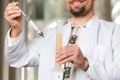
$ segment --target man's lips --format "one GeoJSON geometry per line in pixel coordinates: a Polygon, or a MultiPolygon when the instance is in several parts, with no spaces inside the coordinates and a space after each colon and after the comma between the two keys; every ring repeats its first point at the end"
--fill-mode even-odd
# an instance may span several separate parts
{"type": "Polygon", "coordinates": [[[71,0],[72,5],[74,2],[75,4],[84,2],[85,1],[87,0],[71,0]]]}
{"type": "Polygon", "coordinates": [[[74,0],[76,1],[72,1],[71,4],[75,6],[78,6],[82,4],[85,0],[74,0]]]}
{"type": "Polygon", "coordinates": [[[76,2],[78,1],[72,3],[73,5],[77,5],[81,3],[82,2],[76,2]]]}

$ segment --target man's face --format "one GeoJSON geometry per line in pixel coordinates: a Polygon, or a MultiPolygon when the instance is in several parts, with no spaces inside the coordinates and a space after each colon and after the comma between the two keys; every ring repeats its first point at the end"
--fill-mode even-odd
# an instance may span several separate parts
{"type": "Polygon", "coordinates": [[[73,16],[78,17],[79,16],[83,16],[87,15],[90,11],[93,11],[94,1],[96,0],[66,0],[68,9],[69,9],[73,16]]]}

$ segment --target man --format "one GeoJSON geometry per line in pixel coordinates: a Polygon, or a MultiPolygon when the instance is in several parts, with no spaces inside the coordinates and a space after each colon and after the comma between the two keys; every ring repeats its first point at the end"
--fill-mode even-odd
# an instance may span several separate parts
{"type": "MultiPolygon", "coordinates": [[[[72,15],[72,17],[64,27],[63,30],[63,47],[58,50],[57,51],[56,59],[60,64],[64,64],[68,62],[69,62],[73,63],[74,67],[71,80],[120,80],[120,38],[119,33],[120,35],[120,29],[119,25],[109,22],[107,22],[96,17],[94,13],[94,4],[95,0],[66,0],[67,7],[70,11],[72,15]],[[79,27],[77,37],[76,44],[67,45],[68,39],[69,41],[69,36],[71,36],[72,28],[70,27],[75,27],[75,28],[79,27]]],[[[5,10],[5,17],[11,26],[11,28],[8,32],[6,37],[5,48],[5,55],[7,60],[10,65],[14,67],[29,66],[38,66],[39,64],[39,80],[54,80],[59,80],[60,76],[58,74],[58,79],[57,78],[55,79],[57,73],[52,70],[54,68],[55,64],[55,56],[56,52],[55,48],[56,40],[56,28],[53,28],[45,31],[45,38],[42,38],[36,39],[30,42],[26,43],[25,42],[22,29],[22,15],[19,10],[19,6],[18,2],[13,2],[9,4],[5,10]]]]}

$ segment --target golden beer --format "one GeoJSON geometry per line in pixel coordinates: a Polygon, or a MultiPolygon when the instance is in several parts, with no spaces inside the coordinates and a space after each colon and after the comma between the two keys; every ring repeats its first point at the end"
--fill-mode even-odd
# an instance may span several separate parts
{"type": "MultiPolygon", "coordinates": [[[[62,48],[62,33],[57,33],[56,38],[56,51],[61,48],[62,48]]],[[[56,60],[56,68],[59,68],[60,70],[61,66],[56,60]]]]}

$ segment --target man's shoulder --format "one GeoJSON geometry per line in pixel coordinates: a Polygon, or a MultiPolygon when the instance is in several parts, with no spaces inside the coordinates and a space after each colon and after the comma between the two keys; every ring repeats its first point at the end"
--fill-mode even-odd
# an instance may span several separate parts
{"type": "Polygon", "coordinates": [[[100,19],[99,23],[100,21],[100,29],[103,31],[105,31],[105,33],[109,32],[113,31],[111,32],[116,31],[120,31],[120,24],[110,21],[105,21],[107,20],[100,19]]]}
{"type": "Polygon", "coordinates": [[[120,28],[120,24],[116,23],[112,21],[102,20],[104,19],[98,19],[100,20],[100,24],[107,27],[107,26],[112,27],[114,27],[119,26],[120,28]]]}

